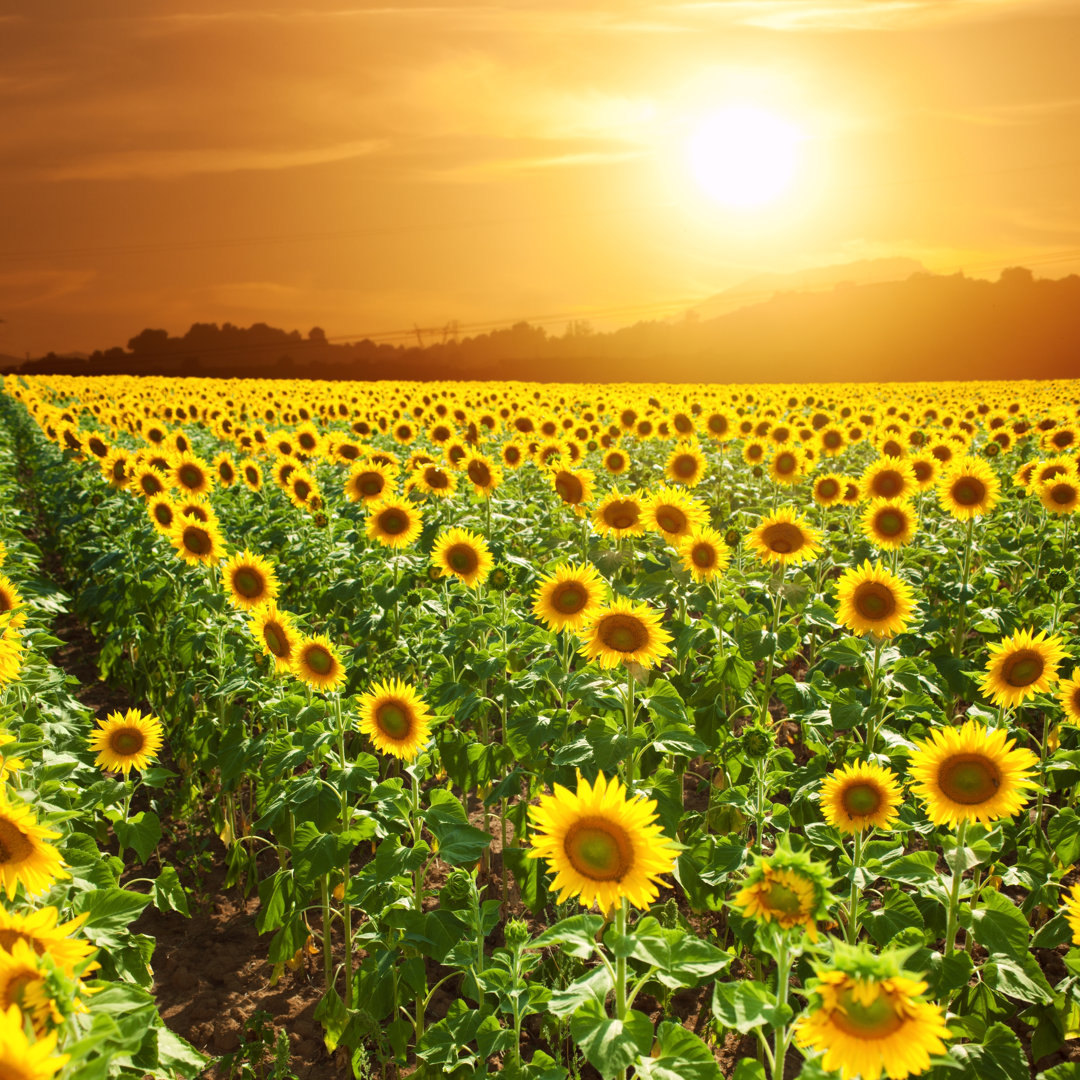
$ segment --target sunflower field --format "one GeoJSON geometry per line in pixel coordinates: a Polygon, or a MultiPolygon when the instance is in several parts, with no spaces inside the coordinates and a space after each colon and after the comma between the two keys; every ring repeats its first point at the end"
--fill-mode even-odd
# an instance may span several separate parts
{"type": "Polygon", "coordinates": [[[7,376],[0,395],[0,886],[0,1078],[372,1076],[736,1080],[927,1078],[934,1080],[1080,1079],[1080,638],[1073,518],[1080,506],[1080,382],[736,386],[390,383],[7,376]],[[269,1016],[270,1059],[220,1058],[163,1022],[154,938],[133,925],[149,910],[184,918],[201,902],[198,878],[175,844],[179,829],[204,833],[232,891],[255,902],[268,984],[317,986],[321,1065],[291,1061],[295,1032],[269,1016]],[[94,714],[55,659],[61,613],[93,635],[97,674],[134,706],[94,714]]]}

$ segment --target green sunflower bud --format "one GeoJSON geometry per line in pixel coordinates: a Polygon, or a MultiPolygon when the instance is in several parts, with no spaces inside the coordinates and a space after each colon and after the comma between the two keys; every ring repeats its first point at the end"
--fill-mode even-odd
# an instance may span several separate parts
{"type": "Polygon", "coordinates": [[[1055,592],[1060,592],[1067,588],[1069,581],[1069,574],[1063,569],[1055,569],[1048,574],[1046,580],[1050,589],[1055,592]]]}
{"type": "Polygon", "coordinates": [[[774,746],[774,740],[771,733],[757,726],[744,730],[742,737],[742,745],[745,755],[752,760],[760,760],[766,758],[774,746]]]}
{"type": "Polygon", "coordinates": [[[522,920],[511,919],[505,925],[505,939],[507,947],[513,951],[517,951],[526,945],[531,937],[527,923],[522,920]]]}

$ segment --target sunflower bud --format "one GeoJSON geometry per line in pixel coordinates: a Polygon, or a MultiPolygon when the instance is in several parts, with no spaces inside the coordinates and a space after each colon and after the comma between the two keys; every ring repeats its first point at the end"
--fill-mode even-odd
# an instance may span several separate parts
{"type": "Polygon", "coordinates": [[[1063,569],[1055,569],[1048,574],[1046,580],[1049,588],[1055,592],[1060,592],[1067,588],[1069,581],[1069,574],[1063,569]]]}
{"type": "Polygon", "coordinates": [[[739,532],[735,529],[728,529],[724,535],[724,541],[727,546],[734,547],[738,545],[739,541],[739,532]]]}
{"type": "Polygon", "coordinates": [[[750,760],[761,760],[767,757],[774,744],[772,736],[768,731],[756,726],[745,730],[742,736],[742,747],[745,754],[750,760]]]}
{"type": "Polygon", "coordinates": [[[511,919],[505,925],[505,939],[507,947],[515,952],[525,946],[530,939],[530,935],[527,923],[522,920],[511,919]]]}

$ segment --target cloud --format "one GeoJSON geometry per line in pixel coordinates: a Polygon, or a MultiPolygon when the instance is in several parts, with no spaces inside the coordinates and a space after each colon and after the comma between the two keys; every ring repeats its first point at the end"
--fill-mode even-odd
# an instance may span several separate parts
{"type": "Polygon", "coordinates": [[[95,270],[77,270],[44,269],[30,270],[0,271],[0,304],[7,310],[30,308],[45,304],[84,290],[97,275],[95,270]]]}
{"type": "Polygon", "coordinates": [[[261,170],[280,170],[354,159],[374,153],[380,144],[374,139],[355,142],[298,149],[210,148],[205,149],[108,151],[76,157],[66,163],[44,168],[41,174],[43,179],[55,181],[76,180],[165,179],[198,174],[261,170]]]}

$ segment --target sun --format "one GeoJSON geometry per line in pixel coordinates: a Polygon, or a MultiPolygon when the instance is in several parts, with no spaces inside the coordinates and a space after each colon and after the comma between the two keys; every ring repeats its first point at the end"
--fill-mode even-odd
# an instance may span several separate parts
{"type": "Polygon", "coordinates": [[[707,115],[696,125],[686,142],[686,156],[691,175],[706,195],[722,205],[737,209],[750,209],[764,206],[775,201],[791,187],[799,167],[799,148],[803,137],[798,128],[777,114],[757,106],[740,104],[731,105],[707,115]]]}

